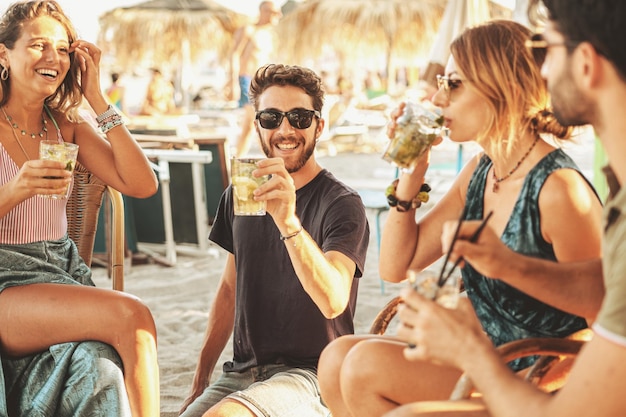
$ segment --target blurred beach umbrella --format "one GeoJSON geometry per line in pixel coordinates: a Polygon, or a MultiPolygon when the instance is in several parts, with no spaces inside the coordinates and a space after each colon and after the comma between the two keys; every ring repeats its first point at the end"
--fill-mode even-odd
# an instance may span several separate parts
{"type": "Polygon", "coordinates": [[[218,57],[224,59],[232,39],[232,35],[237,28],[246,22],[248,18],[210,0],[150,0],[132,6],[116,8],[100,16],[99,46],[103,49],[104,53],[114,57],[116,67],[124,69],[131,69],[141,65],[150,66],[171,66],[183,62],[194,62],[202,53],[215,51],[218,57]]]}
{"type": "Polygon", "coordinates": [[[495,18],[511,18],[512,11],[496,3],[485,0],[448,0],[436,37],[432,46],[427,66],[421,78],[433,85],[437,84],[435,79],[437,74],[442,74],[450,54],[449,47],[451,43],[465,28],[470,27],[495,18]]]}
{"type": "Polygon", "coordinates": [[[281,7],[281,11],[284,17],[285,14],[286,15],[298,7],[304,0],[287,0],[281,7]]]}
{"type": "Polygon", "coordinates": [[[309,59],[318,59],[327,48],[332,48],[341,58],[344,65],[357,64],[366,59],[379,58],[386,70],[388,86],[392,85],[396,64],[414,65],[419,58],[425,61],[440,22],[445,3],[439,0],[306,0],[292,10],[280,20],[277,30],[281,41],[281,48],[287,61],[300,64],[309,59]]]}

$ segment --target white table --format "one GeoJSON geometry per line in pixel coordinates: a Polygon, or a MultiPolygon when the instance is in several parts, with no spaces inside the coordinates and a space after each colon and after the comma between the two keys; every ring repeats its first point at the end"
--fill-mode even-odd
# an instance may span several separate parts
{"type": "Polygon", "coordinates": [[[198,249],[203,252],[208,251],[208,218],[206,206],[207,199],[204,176],[203,166],[212,162],[213,158],[211,151],[201,150],[142,149],[144,153],[148,158],[156,160],[155,169],[158,171],[162,197],[165,238],[165,255],[167,263],[174,265],[176,262],[177,248],[174,237],[170,191],[170,176],[169,163],[191,163],[192,175],[194,204],[196,220],[196,228],[198,244],[198,249]]]}

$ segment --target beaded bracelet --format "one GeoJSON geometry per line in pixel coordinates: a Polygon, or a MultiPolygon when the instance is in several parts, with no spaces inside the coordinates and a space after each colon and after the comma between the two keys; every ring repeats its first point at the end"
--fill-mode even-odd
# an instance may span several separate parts
{"type": "Polygon", "coordinates": [[[118,115],[117,117],[114,117],[108,120],[103,123],[98,125],[102,132],[102,133],[106,134],[107,133],[112,129],[120,125],[124,124],[123,120],[122,120],[121,116],[118,115]]]}
{"type": "Polygon", "coordinates": [[[99,128],[102,132],[104,134],[108,133],[110,130],[124,123],[121,115],[118,114],[113,106],[109,105],[106,111],[100,115],[96,116],[96,120],[99,128]]]}
{"type": "Polygon", "coordinates": [[[102,123],[108,118],[118,114],[115,109],[112,105],[107,106],[107,110],[99,115],[96,116],[96,121],[100,124],[102,123]]]}
{"type": "Polygon", "coordinates": [[[385,193],[389,207],[396,207],[397,212],[404,212],[421,207],[422,203],[425,203],[429,201],[429,192],[431,191],[431,187],[426,183],[422,184],[418,193],[411,201],[403,201],[398,199],[395,194],[399,180],[395,179],[386,189],[385,193]]]}

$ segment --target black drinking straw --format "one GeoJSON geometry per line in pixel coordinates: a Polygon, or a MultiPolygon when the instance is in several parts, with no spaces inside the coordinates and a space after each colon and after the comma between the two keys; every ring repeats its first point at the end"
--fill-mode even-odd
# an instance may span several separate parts
{"type": "MultiPolygon", "coordinates": [[[[442,287],[462,260],[462,257],[458,258],[449,271],[447,275],[444,276],[446,266],[449,259],[450,254],[458,237],[460,226],[463,219],[465,215],[465,208],[463,213],[456,228],[455,233],[447,254],[439,277],[438,284],[439,287],[442,287]]],[[[471,243],[475,243],[484,229],[488,221],[493,214],[493,211],[490,211],[476,230],[470,238],[469,240],[471,243]]]]}

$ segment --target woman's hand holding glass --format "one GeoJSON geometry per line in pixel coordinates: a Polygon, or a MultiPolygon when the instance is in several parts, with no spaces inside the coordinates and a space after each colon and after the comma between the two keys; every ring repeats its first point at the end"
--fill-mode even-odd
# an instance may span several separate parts
{"type": "Polygon", "coordinates": [[[421,295],[409,287],[401,291],[402,302],[398,308],[398,317],[400,322],[398,326],[397,337],[409,345],[404,351],[404,355],[407,360],[426,360],[453,366],[460,369],[465,369],[467,361],[472,361],[474,349],[486,347],[493,350],[491,342],[485,335],[472,307],[470,301],[466,298],[459,299],[457,309],[448,309],[421,295]]]}
{"type": "MultiPolygon", "coordinates": [[[[390,141],[383,155],[383,159],[397,166],[405,173],[410,173],[415,170],[424,171],[418,168],[423,162],[425,155],[429,154],[432,146],[440,143],[443,121],[440,111],[431,105],[402,102],[390,115],[390,121],[387,127],[387,133],[390,141]]],[[[427,168],[428,157],[425,158],[427,168]]]]}
{"type": "Polygon", "coordinates": [[[11,181],[12,185],[12,194],[22,201],[34,195],[51,195],[64,193],[71,181],[72,172],[66,170],[65,166],[62,162],[41,160],[31,160],[25,162],[16,176],[11,181]]]}

